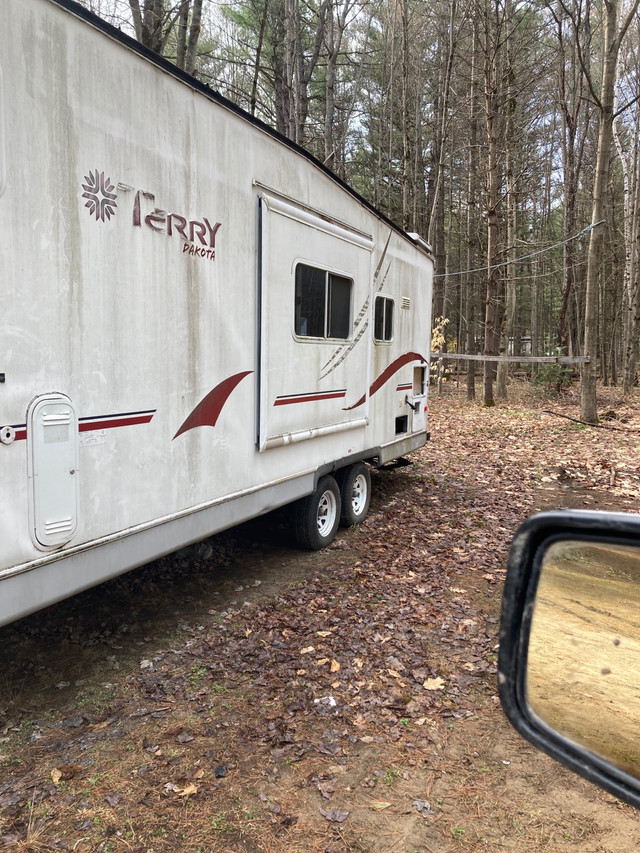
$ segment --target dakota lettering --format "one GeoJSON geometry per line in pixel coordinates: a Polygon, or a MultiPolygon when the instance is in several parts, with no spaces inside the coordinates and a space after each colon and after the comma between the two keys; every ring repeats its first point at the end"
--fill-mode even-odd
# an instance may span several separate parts
{"type": "Polygon", "coordinates": [[[183,245],[183,254],[187,253],[191,256],[202,257],[211,260],[215,260],[215,251],[214,249],[197,246],[191,243],[185,242],[183,245]]]}

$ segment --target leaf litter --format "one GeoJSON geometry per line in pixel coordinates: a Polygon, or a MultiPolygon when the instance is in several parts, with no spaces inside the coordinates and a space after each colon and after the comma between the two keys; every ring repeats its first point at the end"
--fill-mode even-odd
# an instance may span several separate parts
{"type": "MultiPolygon", "coordinates": [[[[535,399],[484,410],[451,390],[431,401],[431,443],[412,457],[413,467],[373,473],[374,493],[370,515],[360,528],[342,533],[328,551],[304,556],[277,541],[287,522],[277,515],[159,561],[149,568],[0,631],[9,665],[1,700],[0,841],[28,850],[123,851],[344,851],[555,850],[627,850],[640,843],[640,826],[636,815],[542,756],[510,730],[496,700],[496,668],[499,604],[509,542],[518,524],[534,509],[567,506],[638,510],[640,482],[633,431],[592,431],[543,411],[535,399]],[[117,611],[96,623],[96,605],[113,591],[117,611]],[[170,610],[180,591],[192,590],[178,617],[170,610]],[[189,587],[195,572],[203,589],[189,587]],[[238,566],[259,562],[259,571],[238,566]]],[[[620,400],[612,389],[603,404],[631,429],[640,426],[637,399],[620,400]]],[[[577,402],[569,396],[553,408],[575,416],[577,402]]]]}

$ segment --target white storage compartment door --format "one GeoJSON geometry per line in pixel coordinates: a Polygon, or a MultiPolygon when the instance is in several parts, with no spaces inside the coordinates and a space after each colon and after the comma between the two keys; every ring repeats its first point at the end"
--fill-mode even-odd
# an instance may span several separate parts
{"type": "Polygon", "coordinates": [[[60,394],[51,394],[36,399],[30,406],[28,414],[28,456],[31,485],[30,496],[31,500],[32,538],[37,547],[50,548],[63,546],[72,538],[77,526],[77,448],[78,426],[76,413],[70,399],[60,394]]]}

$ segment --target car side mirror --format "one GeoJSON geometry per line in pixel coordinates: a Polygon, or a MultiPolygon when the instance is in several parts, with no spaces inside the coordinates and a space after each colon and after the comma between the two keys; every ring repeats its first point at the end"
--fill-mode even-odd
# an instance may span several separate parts
{"type": "Polygon", "coordinates": [[[520,527],[512,543],[502,606],[498,675],[500,699],[508,719],[527,740],[577,773],[630,804],[640,808],[640,515],[570,511],[535,514],[520,527]]]}

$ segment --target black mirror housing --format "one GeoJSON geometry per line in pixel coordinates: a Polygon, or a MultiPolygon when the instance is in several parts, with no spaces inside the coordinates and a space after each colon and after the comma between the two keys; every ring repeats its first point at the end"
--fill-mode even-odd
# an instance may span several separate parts
{"type": "MultiPolygon", "coordinates": [[[[531,677],[529,656],[534,614],[544,597],[546,610],[559,609],[556,597],[547,585],[541,594],[540,578],[544,568],[548,578],[563,561],[555,559],[552,569],[549,555],[565,553],[564,563],[571,567],[569,554],[574,553],[604,554],[603,571],[613,578],[609,583],[618,585],[614,567],[618,554],[627,555],[627,563],[636,559],[640,570],[640,515],[578,511],[557,511],[537,514],[525,521],[516,533],[511,547],[502,605],[498,669],[499,693],[504,712],[516,730],[534,745],[575,772],[631,805],[640,808],[640,767],[635,759],[632,769],[626,762],[610,760],[605,749],[602,755],[563,732],[551,713],[545,719],[533,709],[528,681],[531,677]]],[[[553,656],[558,653],[558,672],[561,672],[563,648],[576,656],[586,655],[575,640],[562,640],[564,614],[559,614],[553,630],[539,635],[537,649],[548,648],[547,656],[556,666],[553,656]],[[573,653],[570,643],[577,648],[573,653]]],[[[604,668],[595,670],[596,693],[604,694],[596,703],[597,716],[591,725],[595,732],[607,727],[607,718],[599,712],[605,702],[609,702],[606,691],[612,682],[604,678],[611,670],[604,668]]],[[[585,586],[581,581],[582,576],[564,572],[563,582],[571,595],[565,600],[579,608],[581,596],[587,596],[590,579],[587,575],[585,586]]],[[[630,685],[636,672],[640,682],[640,656],[636,657],[634,638],[622,642],[626,656],[626,680],[630,685]]],[[[621,642],[611,634],[616,621],[609,608],[604,638],[614,660],[621,642]]],[[[573,703],[590,694],[576,688],[570,677],[563,688],[565,706],[571,710],[573,703]]],[[[640,590],[640,583],[635,584],[632,571],[628,588],[640,590]]],[[[536,679],[544,684],[550,680],[538,672],[536,679]]],[[[640,726],[640,713],[631,724],[640,726]]],[[[537,689],[546,694],[546,685],[537,689]]],[[[615,728],[608,735],[615,739],[615,728]]],[[[611,717],[617,712],[612,704],[611,717]]],[[[556,680],[564,685],[561,675],[556,680]]],[[[618,600],[624,600],[617,590],[618,600]]],[[[640,630],[635,635],[640,642],[640,630]]],[[[636,741],[631,730],[631,742],[636,741]]]]}

